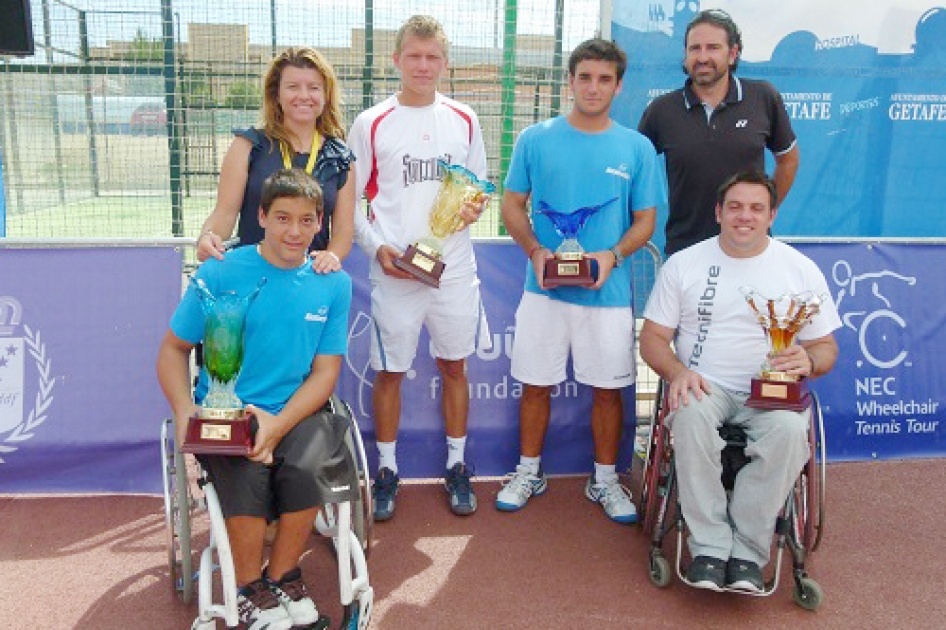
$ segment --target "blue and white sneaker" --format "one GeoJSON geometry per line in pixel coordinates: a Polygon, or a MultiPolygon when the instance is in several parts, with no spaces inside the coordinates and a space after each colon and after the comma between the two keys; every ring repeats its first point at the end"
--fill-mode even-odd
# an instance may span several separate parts
{"type": "Polygon", "coordinates": [[[446,472],[444,486],[449,496],[450,508],[453,513],[459,516],[472,515],[477,509],[477,500],[472,487],[471,480],[472,475],[466,464],[459,462],[446,472]]]}
{"type": "Polygon", "coordinates": [[[388,468],[381,468],[378,472],[373,484],[372,489],[374,512],[373,516],[375,521],[387,521],[393,516],[395,509],[395,499],[399,486],[399,479],[398,475],[388,468]]]}
{"type": "Polygon", "coordinates": [[[545,475],[540,469],[538,474],[533,474],[529,467],[519,464],[514,472],[507,474],[506,478],[496,500],[496,508],[501,511],[516,511],[524,507],[531,497],[543,494],[547,488],[547,483],[545,475]]]}
{"type": "Polygon", "coordinates": [[[631,499],[631,492],[621,484],[618,478],[602,483],[597,483],[593,474],[589,478],[585,488],[585,496],[590,500],[600,504],[609,518],[617,523],[628,524],[635,523],[637,519],[636,509],[631,499]]]}

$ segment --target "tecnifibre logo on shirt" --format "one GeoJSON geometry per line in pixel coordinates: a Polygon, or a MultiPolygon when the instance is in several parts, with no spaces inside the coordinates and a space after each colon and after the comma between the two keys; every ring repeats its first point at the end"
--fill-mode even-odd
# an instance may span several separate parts
{"type": "Polygon", "coordinates": [[[310,313],[306,313],[305,317],[305,321],[319,322],[323,323],[327,321],[328,306],[323,306],[318,309],[317,314],[310,313]]]}
{"type": "Polygon", "coordinates": [[[688,364],[691,369],[697,367],[703,351],[703,343],[707,338],[712,324],[713,310],[718,281],[721,271],[721,267],[713,265],[709,267],[705,287],[698,303],[698,334],[696,342],[693,346],[688,364]]]}

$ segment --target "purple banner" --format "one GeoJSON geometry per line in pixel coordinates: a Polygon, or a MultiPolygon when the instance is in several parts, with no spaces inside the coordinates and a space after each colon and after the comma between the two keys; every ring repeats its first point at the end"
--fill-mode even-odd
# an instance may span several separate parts
{"type": "Polygon", "coordinates": [[[798,244],[797,248],[815,261],[825,275],[844,326],[835,333],[841,351],[833,373],[813,382],[823,404],[829,460],[851,460],[946,456],[946,371],[942,357],[946,351],[946,313],[938,299],[944,288],[942,271],[946,265],[946,248],[940,245],[881,243],[829,244],[798,244]]]}
{"type": "Polygon", "coordinates": [[[170,412],[155,378],[156,351],[181,293],[181,252],[165,248],[0,249],[0,492],[130,492],[153,493],[161,491],[159,436],[160,420],[170,412]]]}
{"type": "MultiPolygon", "coordinates": [[[[501,475],[513,469],[519,458],[518,409],[522,385],[509,375],[516,309],[523,291],[526,259],[520,248],[510,243],[477,243],[475,247],[484,304],[492,336],[493,349],[479,351],[467,362],[471,396],[467,458],[478,475],[501,475]]],[[[402,414],[398,444],[398,462],[401,475],[409,477],[435,477],[443,475],[446,458],[445,435],[440,410],[440,379],[429,346],[429,337],[423,332],[417,357],[402,386],[402,414]]],[[[367,279],[367,258],[356,247],[344,264],[354,281],[349,350],[338,388],[339,394],[351,405],[365,436],[372,467],[376,465],[371,408],[373,372],[368,364],[372,320],[370,314],[370,286],[367,279]]],[[[590,472],[593,460],[593,445],[590,426],[591,394],[590,389],[570,379],[553,391],[552,412],[542,465],[548,473],[590,472]]],[[[625,423],[620,460],[623,466],[628,462],[635,423],[633,388],[625,390],[625,423]]]]}

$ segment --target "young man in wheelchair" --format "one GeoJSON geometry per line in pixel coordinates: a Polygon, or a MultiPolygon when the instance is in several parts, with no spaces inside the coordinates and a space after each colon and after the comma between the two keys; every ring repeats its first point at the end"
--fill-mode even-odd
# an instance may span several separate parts
{"type": "Polygon", "coordinates": [[[668,421],[672,427],[680,506],[689,530],[690,563],[686,576],[691,585],[718,591],[728,588],[759,592],[764,588],[761,567],[768,562],[776,518],[809,455],[807,412],[755,409],[744,406],[751,388],[750,383],[767,357],[772,369],[807,378],[825,375],[834,366],[838,349],[832,333],[841,323],[830,298],[798,336],[801,342],[769,357],[764,331],[739,288],[750,287],[770,298],[805,292],[830,295],[825,278],[813,262],[789,246],[768,237],[777,212],[775,183],[762,172],[743,171],[730,178],[720,189],[715,213],[722,233],[672,255],[664,265],[645,310],[640,342],[641,356],[668,384],[668,421]],[[751,459],[737,476],[730,500],[721,482],[721,452],[725,444],[717,431],[724,423],[742,427],[747,435],[746,455],[751,459]]]}
{"type": "MultiPolygon", "coordinates": [[[[328,624],[308,595],[299,566],[320,505],[356,499],[358,486],[349,479],[354,466],[344,440],[348,422],[323,409],[335,386],[347,345],[347,324],[351,298],[351,279],[346,273],[316,274],[307,256],[309,244],[321,227],[322,192],[315,180],[299,169],[275,172],[264,185],[258,219],[265,233],[262,243],[229,252],[222,261],[209,259],[196,273],[214,296],[230,290],[241,296],[249,294],[265,277],[266,283],[247,313],[243,365],[235,391],[255,420],[254,446],[249,456],[198,456],[218,492],[233,555],[237,584],[240,623],[249,630],[279,630],[299,626],[323,628],[328,624]],[[262,565],[267,522],[279,519],[267,566],[262,565]]],[[[158,378],[174,412],[177,443],[181,445],[189,417],[197,410],[190,389],[189,356],[195,345],[203,340],[205,317],[193,285],[182,299],[159,350],[158,378]]],[[[207,379],[203,369],[194,395],[198,404],[207,392],[207,379]]]]}

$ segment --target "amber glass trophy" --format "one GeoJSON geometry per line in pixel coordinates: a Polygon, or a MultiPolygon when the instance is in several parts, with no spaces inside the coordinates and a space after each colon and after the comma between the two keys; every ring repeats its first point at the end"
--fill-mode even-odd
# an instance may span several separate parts
{"type": "Polygon", "coordinates": [[[409,246],[405,253],[392,263],[398,268],[410,274],[416,279],[434,288],[439,288],[440,280],[445,268],[443,260],[443,245],[446,238],[462,229],[466,225],[459,213],[465,202],[485,203],[496,188],[491,182],[478,179],[474,174],[462,166],[450,164],[438,159],[438,165],[443,173],[442,183],[431,209],[430,222],[430,235],[409,246]]]}
{"type": "MultiPolygon", "coordinates": [[[[770,348],[769,355],[777,353],[791,346],[795,341],[796,335],[819,312],[821,304],[829,297],[825,295],[817,296],[809,292],[783,295],[776,299],[768,299],[749,287],[739,288],[764,331],[770,348]]],[[[796,411],[806,410],[812,401],[807,382],[798,376],[771,369],[767,359],[757,376],[751,380],[751,395],[745,404],[749,407],[765,409],[786,409],[796,411]]]]}
{"type": "Polygon", "coordinates": [[[208,380],[208,391],[201,404],[198,413],[190,418],[181,451],[187,453],[247,456],[252,449],[251,415],[245,409],[235,390],[243,359],[245,322],[248,308],[266,282],[265,277],[249,295],[242,297],[233,292],[224,292],[217,296],[213,296],[202,279],[192,279],[205,315],[205,328],[203,358],[208,380]]]}
{"type": "Polygon", "coordinates": [[[591,262],[585,255],[585,251],[578,240],[578,233],[591,216],[617,199],[613,198],[598,206],[584,207],[570,213],[557,212],[544,201],[540,201],[536,212],[547,217],[551,220],[556,231],[563,240],[552,257],[546,261],[544,271],[544,283],[547,288],[555,288],[561,286],[592,286],[596,281],[592,273],[591,262]]]}

